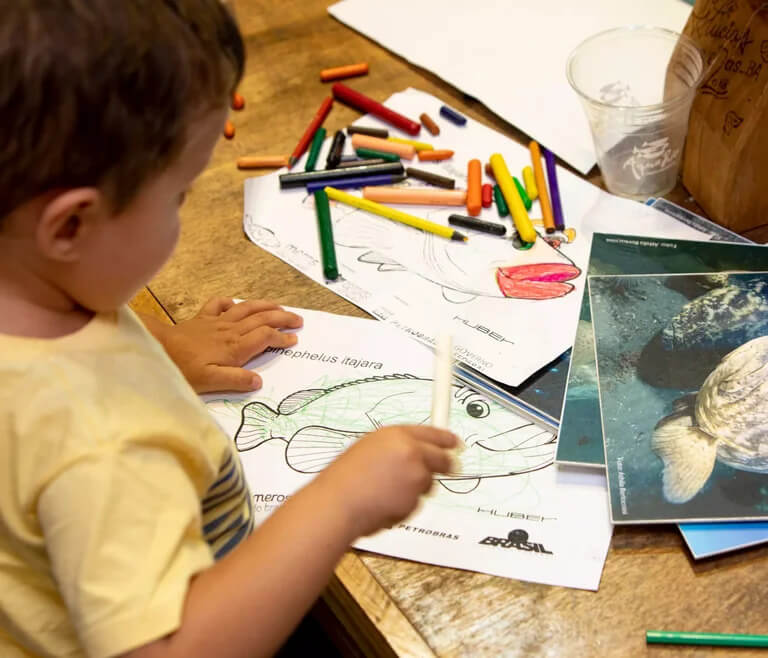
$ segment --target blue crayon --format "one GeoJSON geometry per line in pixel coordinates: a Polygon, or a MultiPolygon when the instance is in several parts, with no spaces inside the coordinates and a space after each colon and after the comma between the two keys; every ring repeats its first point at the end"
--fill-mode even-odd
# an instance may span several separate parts
{"type": "Polygon", "coordinates": [[[329,186],[339,189],[352,188],[357,188],[366,186],[385,185],[391,185],[403,181],[406,177],[403,175],[376,175],[372,176],[363,176],[325,180],[309,183],[307,185],[307,193],[312,194],[317,190],[329,186]]]}
{"type": "Polygon", "coordinates": [[[466,117],[465,117],[446,105],[443,105],[439,111],[440,115],[449,120],[455,124],[461,126],[465,125],[467,121],[466,117]]]}

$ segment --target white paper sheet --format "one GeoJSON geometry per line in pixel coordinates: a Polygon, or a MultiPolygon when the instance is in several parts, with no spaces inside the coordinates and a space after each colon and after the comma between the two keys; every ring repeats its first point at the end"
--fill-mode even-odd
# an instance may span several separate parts
{"type": "MultiPolygon", "coordinates": [[[[334,239],[342,278],[335,282],[324,281],[313,201],[303,188],[280,190],[276,173],[245,181],[244,230],[252,241],[381,320],[389,322],[423,343],[432,345],[441,328],[453,332],[456,358],[493,379],[515,387],[571,346],[576,327],[592,231],[697,239],[703,234],[644,205],[609,195],[562,168],[557,169],[567,226],[576,229],[576,241],[553,248],[539,238],[529,251],[515,250],[509,240],[473,233],[468,243],[455,243],[343,205],[332,205],[334,239]],[[498,269],[531,263],[575,264],[583,273],[568,282],[574,288],[562,297],[532,300],[503,295],[496,281],[498,269]]],[[[413,162],[414,166],[457,178],[457,187],[466,187],[466,163],[475,156],[485,162],[492,153],[501,152],[514,175],[531,163],[527,148],[470,119],[465,127],[446,126],[433,145],[455,149],[454,159],[441,163],[413,162]]],[[[442,101],[421,91],[411,90],[393,95],[386,104],[402,113],[436,112],[442,101]]],[[[446,225],[448,214],[464,209],[423,206],[398,206],[405,211],[446,225]]],[[[482,218],[506,223],[511,233],[511,219],[499,220],[495,207],[483,210],[482,218]]],[[[365,117],[360,124],[377,125],[376,119],[365,117]]],[[[529,214],[540,217],[537,201],[529,214]]],[[[294,170],[303,171],[303,158],[294,170]]]]}
{"type": "MultiPolygon", "coordinates": [[[[495,0],[475,0],[468,2],[437,0],[386,0],[345,0],[329,7],[330,15],[413,63],[430,71],[474,98],[545,146],[582,173],[587,173],[595,163],[595,155],[587,121],[576,95],[567,81],[565,71],[567,56],[581,41],[598,32],[615,27],[637,24],[662,26],[680,33],[691,10],[690,6],[678,0],[517,0],[506,2],[495,0]]],[[[409,116],[417,121],[422,108],[409,116]]],[[[432,114],[442,127],[448,122],[432,114]]]]}
{"type": "MultiPolygon", "coordinates": [[[[559,471],[554,464],[555,435],[456,383],[451,405],[450,428],[466,442],[455,473],[440,478],[409,520],[354,544],[360,548],[406,559],[537,582],[596,590],[611,538],[604,476],[595,472],[559,471]]],[[[385,323],[294,308],[305,320],[296,348],[264,354],[248,365],[261,374],[265,387],[256,393],[205,397],[212,414],[238,446],[254,501],[258,523],[353,442],[342,434],[373,431],[378,424],[429,423],[433,360],[431,352],[385,323]],[[315,394],[297,403],[283,402],[290,396],[311,388],[315,394]]]]}

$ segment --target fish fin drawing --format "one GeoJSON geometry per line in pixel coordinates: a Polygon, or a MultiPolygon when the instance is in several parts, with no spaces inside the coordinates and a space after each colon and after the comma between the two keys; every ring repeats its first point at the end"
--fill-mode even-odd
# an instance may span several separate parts
{"type": "Polygon", "coordinates": [[[365,434],[361,432],[342,431],[320,426],[309,426],[303,428],[292,437],[288,443],[285,454],[286,462],[293,470],[304,473],[316,473],[321,471],[338,457],[355,441],[365,434]]]}
{"type": "Polygon", "coordinates": [[[252,402],[242,407],[240,424],[235,434],[234,439],[238,451],[244,451],[252,449],[273,438],[282,438],[272,436],[272,426],[279,414],[262,402],[252,402]]]}
{"type": "Polygon", "coordinates": [[[377,252],[372,251],[368,251],[357,258],[358,262],[378,265],[377,271],[382,272],[403,271],[407,271],[407,268],[390,258],[377,252]]]}
{"type": "Polygon", "coordinates": [[[458,304],[462,304],[470,302],[477,298],[477,295],[442,286],[442,295],[445,300],[451,303],[458,304]]]}
{"type": "Polygon", "coordinates": [[[678,504],[688,502],[703,488],[713,471],[717,455],[717,440],[694,425],[694,417],[687,413],[679,412],[663,418],[655,427],[652,439],[652,448],[664,463],[663,478],[663,495],[669,502],[678,504]]]}
{"type": "Polygon", "coordinates": [[[474,491],[480,485],[480,478],[469,478],[467,479],[456,479],[448,480],[438,479],[438,481],[444,488],[453,493],[464,494],[474,491]]]}
{"type": "Polygon", "coordinates": [[[365,414],[368,419],[371,423],[372,427],[376,430],[382,427],[382,425],[378,420],[371,416],[370,412],[365,412],[365,414]]]}
{"type": "Polygon", "coordinates": [[[293,393],[281,401],[278,406],[278,412],[281,414],[290,414],[305,406],[328,392],[324,389],[308,389],[293,393]]]}

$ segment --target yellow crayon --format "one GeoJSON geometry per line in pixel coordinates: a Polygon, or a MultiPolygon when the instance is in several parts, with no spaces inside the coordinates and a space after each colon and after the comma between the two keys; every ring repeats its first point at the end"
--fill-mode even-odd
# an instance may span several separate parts
{"type": "Polygon", "coordinates": [[[434,150],[434,145],[426,143],[408,139],[395,137],[387,137],[387,140],[397,143],[410,145],[414,147],[416,151],[427,150],[434,150]]]}
{"type": "Polygon", "coordinates": [[[490,156],[490,163],[496,180],[507,203],[516,228],[521,240],[528,243],[534,242],[538,236],[529,217],[502,156],[497,153],[490,156]]]}
{"type": "Polygon", "coordinates": [[[533,201],[537,198],[539,194],[535,179],[533,169],[529,166],[525,166],[522,172],[524,182],[524,186],[529,198],[533,201]]]}
{"type": "Polygon", "coordinates": [[[336,201],[371,213],[395,221],[423,230],[448,239],[467,242],[467,237],[451,228],[395,209],[369,200],[349,194],[329,186],[324,188],[328,198],[336,201]]]}

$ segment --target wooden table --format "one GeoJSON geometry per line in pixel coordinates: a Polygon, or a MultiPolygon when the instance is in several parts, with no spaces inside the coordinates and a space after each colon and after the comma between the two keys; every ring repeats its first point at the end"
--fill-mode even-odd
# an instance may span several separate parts
{"type": "MultiPolygon", "coordinates": [[[[346,554],[322,600],[335,617],[331,620],[350,642],[347,652],[360,655],[445,656],[487,656],[710,655],[708,649],[645,647],[645,629],[768,633],[768,617],[762,609],[763,579],[768,577],[768,548],[757,548],[702,562],[692,562],[675,527],[616,527],[599,593],[545,586],[356,552],[346,554]]],[[[213,294],[274,299],[288,305],[362,316],[363,312],[249,242],[242,230],[242,188],[248,173],[238,171],[233,163],[240,154],[289,153],[330,87],[319,82],[319,69],[359,61],[369,61],[372,74],[355,80],[353,86],[379,100],[410,86],[432,93],[468,115],[524,143],[524,135],[457,90],[395,56],[335,21],[326,12],[329,0],[236,0],[239,21],[247,42],[249,61],[241,90],[247,102],[245,111],[232,115],[238,131],[234,141],[221,140],[206,171],[192,189],[183,211],[182,240],[172,259],[135,301],[135,306],[177,322],[189,317],[213,294]]],[[[330,134],[358,117],[358,113],[337,103],[325,124],[330,134]]],[[[669,198],[695,208],[680,188],[669,198]]],[[[755,239],[768,239],[768,226],[749,233],[755,239]]],[[[758,655],[757,651],[742,651],[740,656],[758,655]]],[[[587,178],[601,185],[598,173],[587,178]]]]}

